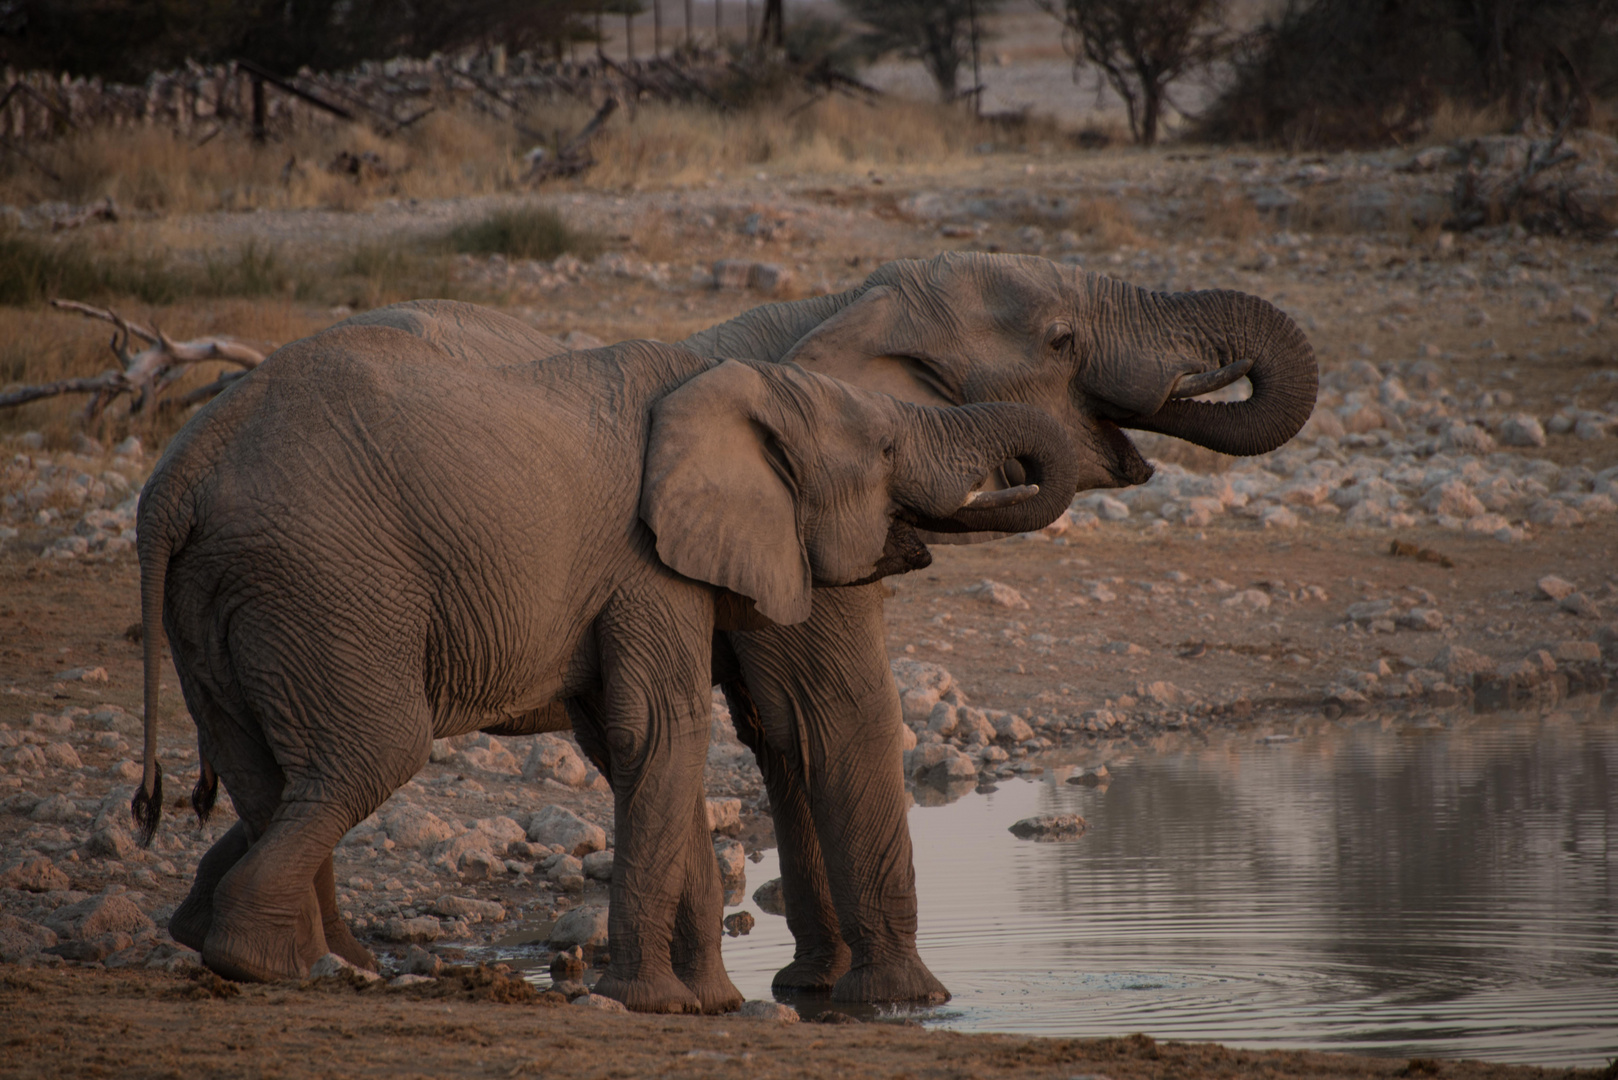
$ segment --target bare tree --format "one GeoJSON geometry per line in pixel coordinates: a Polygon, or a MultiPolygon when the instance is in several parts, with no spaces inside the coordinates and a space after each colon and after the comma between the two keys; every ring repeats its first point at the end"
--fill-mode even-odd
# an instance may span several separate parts
{"type": "Polygon", "coordinates": [[[972,60],[974,29],[977,18],[993,12],[1003,0],[841,0],[843,7],[864,26],[856,44],[868,60],[892,53],[922,62],[933,79],[943,101],[953,101],[962,94],[958,88],[959,68],[972,60]]]}
{"type": "Polygon", "coordinates": [[[1214,63],[1227,47],[1228,38],[1221,19],[1222,0],[1039,0],[1044,9],[1063,22],[1068,46],[1077,67],[1094,66],[1125,102],[1132,138],[1144,145],[1152,145],[1157,139],[1165,105],[1173,104],[1167,93],[1170,85],[1184,75],[1214,63]]]}

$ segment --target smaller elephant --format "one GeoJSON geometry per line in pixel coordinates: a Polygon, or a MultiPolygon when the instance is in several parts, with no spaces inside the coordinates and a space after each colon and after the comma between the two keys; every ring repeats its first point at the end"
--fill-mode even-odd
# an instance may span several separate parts
{"type": "Polygon", "coordinates": [[[1066,433],[1047,416],[1021,405],[915,406],[791,366],[709,360],[681,347],[645,341],[515,363],[478,362],[477,342],[520,338],[511,319],[471,306],[424,302],[339,326],[284,348],[202,410],[171,442],[143,491],[138,515],[145,653],[146,766],[133,809],[148,838],[162,806],[155,742],[161,629],[166,632],[206,769],[216,770],[242,820],[203,857],[194,887],[170,927],[220,975],[257,981],[300,976],[327,950],[369,963],[335,911],[333,845],[425,764],[432,740],[478,730],[517,735],[572,726],[606,768],[616,803],[610,965],[596,989],[640,1011],[720,1011],[740,1004],[718,955],[722,900],[704,818],[702,782],[716,628],[800,623],[810,615],[815,587],[868,582],[930,561],[916,531],[1031,530],[1057,517],[1077,488],[1066,433]],[[985,478],[1013,460],[1029,481],[1015,490],[984,493],[985,478]]]}

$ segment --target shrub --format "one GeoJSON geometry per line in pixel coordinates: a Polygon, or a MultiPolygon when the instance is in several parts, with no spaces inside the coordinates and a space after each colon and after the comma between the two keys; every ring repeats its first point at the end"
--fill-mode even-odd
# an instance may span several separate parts
{"type": "Polygon", "coordinates": [[[454,251],[476,254],[499,254],[512,258],[550,260],[566,253],[587,256],[595,254],[601,245],[594,236],[571,229],[556,212],[544,207],[529,206],[493,212],[480,220],[456,227],[448,238],[454,251]]]}

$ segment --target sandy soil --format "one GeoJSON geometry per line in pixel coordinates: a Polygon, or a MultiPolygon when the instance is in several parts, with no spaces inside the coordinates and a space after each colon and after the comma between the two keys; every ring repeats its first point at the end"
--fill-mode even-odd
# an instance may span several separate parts
{"type": "MultiPolygon", "coordinates": [[[[1119,751],[1235,724],[1265,732],[1348,710],[1454,707],[1600,691],[1618,661],[1611,613],[1618,590],[1618,396],[1613,244],[1526,237],[1507,228],[1455,238],[1435,227],[1448,175],[1401,171],[1409,153],[1318,158],[1170,152],[1079,155],[1051,150],[877,176],[720,178],[686,190],[557,193],[553,201],[577,222],[619,238],[608,257],[582,265],[463,259],[456,271],[464,289],[556,333],[676,338],[768,298],[714,285],[713,259],[746,257],[788,270],[785,296],[847,287],[886,259],[960,249],[1032,251],[1160,288],[1238,287],[1278,302],[1310,331],[1326,372],[1318,417],[1290,448],[1242,463],[1159,439],[1141,440],[1161,474],[1142,490],[1085,497],[1047,533],[971,548],[937,548],[933,567],[892,583],[889,654],[945,669],[955,692],[941,718],[936,669],[898,664],[917,741],[912,773],[963,758],[979,780],[1037,768],[1046,749],[1094,766],[1119,751]],[[1527,416],[1541,435],[1517,438],[1527,416]]],[[[783,1027],[735,1019],[645,1019],[426,995],[457,990],[257,987],[220,991],[161,930],[202,852],[232,821],[227,806],[201,831],[175,806],[151,852],[132,850],[123,818],[139,743],[138,591],[129,502],[155,451],[53,450],[14,435],[0,471],[0,946],[7,1073],[634,1075],[1394,1075],[1405,1063],[1307,1054],[1239,1054],[1216,1048],[959,1036],[884,1025],[783,1027]],[[68,911],[114,895],[137,912],[90,932],[68,911]]],[[[534,741],[481,738],[439,747],[433,763],[389,805],[428,811],[444,834],[367,821],[338,851],[339,900],[361,933],[395,969],[415,946],[457,962],[521,926],[538,938],[567,910],[605,903],[604,886],[524,827],[536,809],[556,803],[610,832],[610,799],[534,741]]],[[[312,259],[346,243],[429,231],[500,201],[382,206],[371,212],[222,215],[162,224],[203,247],[262,237],[312,259]]],[[[740,800],[742,849],[770,843],[755,770],[717,722],[709,795],[740,800]]],[[[177,796],[195,775],[194,732],[166,677],[161,750],[177,796]]],[[[282,323],[314,329],[347,311],[289,304],[282,323]]],[[[1443,1076],[1516,1075],[1517,1070],[1445,1063],[1443,1076]]]]}
{"type": "MultiPolygon", "coordinates": [[[[1307,1077],[1315,1080],[1439,1076],[1456,1080],[1514,1080],[1545,1076],[1545,1070],[1469,1062],[1379,1059],[1307,1052],[1246,1052],[1208,1044],[1159,1043],[1141,1034],[1102,1040],[1068,1040],[931,1032],[911,1024],[779,1024],[763,1020],[609,1016],[544,1000],[509,1004],[477,999],[492,988],[463,989],[476,979],[445,979],[433,990],[357,990],[335,979],[299,987],[242,987],[178,975],[141,975],[82,970],[0,972],[0,993],[9,1027],[0,1050],[0,1071],[9,1076],[248,1077],[446,1076],[463,1077],[779,1077],[1072,1078],[1155,1080],[1171,1077],[1307,1077]]],[[[1610,1076],[1612,1071],[1567,1070],[1567,1078],[1610,1076]]]]}

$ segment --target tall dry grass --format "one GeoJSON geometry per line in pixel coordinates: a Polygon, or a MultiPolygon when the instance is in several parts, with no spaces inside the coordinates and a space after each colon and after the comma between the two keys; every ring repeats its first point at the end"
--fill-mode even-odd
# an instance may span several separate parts
{"type": "MultiPolygon", "coordinates": [[[[359,124],[319,128],[264,145],[253,144],[240,130],[229,130],[203,143],[156,128],[90,130],[29,151],[61,179],[55,181],[17,155],[0,156],[0,204],[85,203],[109,196],[125,209],[162,214],[292,208],[359,209],[384,198],[450,198],[526,189],[524,155],[533,145],[513,127],[471,109],[439,111],[391,139],[359,124]],[[383,168],[352,175],[330,167],[342,153],[376,156],[383,168]]],[[[690,105],[642,104],[612,118],[590,148],[599,163],[574,183],[593,188],[696,182],[761,166],[806,174],[943,161],[967,153],[975,145],[1006,140],[1007,134],[952,108],[893,100],[873,107],[835,96],[801,107],[774,105],[727,113],[690,105]]],[[[592,111],[583,103],[563,102],[523,119],[524,126],[554,133],[564,140],[587,121],[592,111]]]]}

